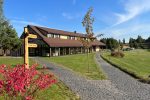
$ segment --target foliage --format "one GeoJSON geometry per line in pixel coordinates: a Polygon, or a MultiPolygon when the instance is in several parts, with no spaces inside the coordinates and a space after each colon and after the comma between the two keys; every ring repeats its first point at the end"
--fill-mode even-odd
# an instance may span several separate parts
{"type": "Polygon", "coordinates": [[[139,48],[144,48],[142,49],[149,48],[150,48],[150,36],[148,39],[144,39],[140,36],[138,36],[137,39],[130,38],[129,41],[129,43],[130,47],[139,48]]]}
{"type": "Polygon", "coordinates": [[[125,38],[123,38],[123,44],[125,44],[125,38]]]}
{"type": "Polygon", "coordinates": [[[1,0],[0,3],[0,49],[1,47],[4,51],[4,56],[5,54],[6,56],[6,52],[5,51],[8,50],[14,50],[18,49],[21,45],[21,41],[20,41],[14,28],[10,25],[8,20],[4,17],[3,12],[3,8],[2,4],[3,6],[3,1],[1,0]]]}
{"type": "Polygon", "coordinates": [[[12,99],[10,100],[23,99],[30,100],[34,98],[36,93],[40,90],[45,89],[49,87],[53,84],[56,83],[56,80],[52,74],[44,74],[44,72],[38,72],[36,69],[37,65],[32,65],[30,69],[26,69],[25,66],[26,65],[17,65],[16,67],[12,68],[5,65],[1,65],[0,68],[0,72],[2,75],[2,77],[0,81],[0,94],[3,95],[4,95],[5,99],[12,99]]]}
{"type": "Polygon", "coordinates": [[[149,38],[145,40],[146,43],[150,43],[150,37],[147,37],[149,38]]]}
{"type": "MultiPolygon", "coordinates": [[[[0,0],[0,34],[1,34],[3,27],[4,18],[3,13],[3,0],[0,0]]],[[[0,46],[1,48],[1,44],[0,42],[0,46]]]]}
{"type": "Polygon", "coordinates": [[[93,10],[92,6],[90,9],[89,7],[89,9],[85,16],[84,17],[83,21],[82,22],[83,26],[85,27],[87,35],[88,34],[93,34],[93,25],[94,19],[95,18],[91,17],[93,10]]]}
{"type": "Polygon", "coordinates": [[[101,42],[105,43],[107,48],[108,49],[112,49],[110,50],[115,49],[119,47],[119,43],[116,39],[112,38],[105,38],[101,39],[101,42]]]}
{"type": "Polygon", "coordinates": [[[88,56],[90,46],[92,46],[90,44],[93,40],[93,34],[94,36],[93,30],[93,26],[94,18],[92,16],[93,8],[89,8],[89,9],[85,15],[83,20],[82,23],[83,27],[85,27],[86,32],[87,36],[86,34],[86,39],[80,39],[80,40],[82,43],[87,52],[86,51],[87,55],[87,59],[88,67],[88,73],[89,71],[89,60],[88,62],[89,58],[89,54],[88,56]]]}
{"type": "Polygon", "coordinates": [[[123,52],[117,51],[118,52],[115,51],[113,52],[111,52],[111,56],[116,57],[121,57],[121,58],[125,56],[123,52]]]}
{"type": "MultiPolygon", "coordinates": [[[[3,0],[0,0],[0,24],[3,20],[3,0]]],[[[1,26],[0,25],[0,27],[1,27],[1,26]]]]}
{"type": "Polygon", "coordinates": [[[21,41],[18,39],[17,34],[15,30],[15,28],[14,30],[11,26],[7,26],[7,24],[5,28],[3,28],[3,30],[0,35],[0,40],[1,38],[0,42],[2,46],[2,49],[5,50],[14,50],[18,49],[21,45],[21,41]]]}
{"type": "MultiPolygon", "coordinates": [[[[57,79],[57,83],[52,85],[50,88],[45,89],[38,92],[34,100],[49,100],[50,97],[51,99],[52,100],[79,100],[75,98],[77,98],[77,97],[75,93],[74,93],[62,82],[58,80],[57,79]]],[[[22,61],[25,59],[18,57],[20,58],[12,57],[14,58],[8,57],[0,57],[0,65],[5,64],[7,65],[5,66],[11,65],[11,67],[14,67],[19,64],[21,64],[25,61],[22,61]]],[[[43,69],[42,66],[43,65],[39,65],[36,69],[41,72],[42,70],[42,72],[44,71],[45,74],[50,73],[52,72],[48,69],[43,69]]],[[[37,63],[37,62],[32,59],[33,58],[30,58],[29,63],[31,65],[37,63]]],[[[0,96],[0,100],[5,100],[4,97],[5,96],[0,96]]]]}
{"type": "Polygon", "coordinates": [[[114,65],[115,65],[124,71],[131,74],[132,76],[133,74],[135,78],[136,77],[140,79],[147,80],[149,80],[150,82],[150,78],[148,77],[150,74],[150,52],[148,50],[138,49],[137,50],[127,51],[124,52],[125,56],[122,58],[114,57],[110,56],[110,53],[108,52],[104,52],[102,55],[103,57],[114,65]]]}

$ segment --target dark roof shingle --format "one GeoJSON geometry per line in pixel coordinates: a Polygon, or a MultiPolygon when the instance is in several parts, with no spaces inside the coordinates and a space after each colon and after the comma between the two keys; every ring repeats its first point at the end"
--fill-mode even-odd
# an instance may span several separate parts
{"type": "MultiPolygon", "coordinates": [[[[82,37],[86,37],[86,35],[84,34],[77,33],[64,31],[60,30],[53,29],[42,27],[30,25],[28,25],[28,29],[29,28],[40,36],[43,40],[44,41],[51,47],[83,47],[83,45],[81,41],[77,40],[64,39],[56,38],[49,38],[43,35],[46,34],[51,33],[64,35],[73,36],[82,37]]],[[[89,45],[94,46],[105,46],[105,44],[101,42],[100,42],[97,40],[94,41],[89,45]]]]}
{"type": "Polygon", "coordinates": [[[51,47],[82,47],[83,46],[81,42],[77,40],[61,39],[57,38],[44,38],[43,40],[51,47]]]}

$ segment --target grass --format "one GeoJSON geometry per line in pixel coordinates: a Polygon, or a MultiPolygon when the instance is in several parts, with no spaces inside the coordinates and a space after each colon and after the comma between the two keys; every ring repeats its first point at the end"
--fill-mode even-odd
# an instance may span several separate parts
{"type": "Polygon", "coordinates": [[[69,88],[65,86],[62,82],[57,82],[59,83],[55,84],[50,88],[46,90],[42,91],[41,90],[38,94],[38,97],[34,98],[37,100],[79,100],[79,98],[77,98],[77,96],[73,93],[71,92],[69,88]]]}
{"type": "Polygon", "coordinates": [[[123,58],[119,58],[110,56],[110,52],[104,52],[102,55],[103,58],[107,60],[111,63],[115,65],[121,69],[136,77],[140,79],[146,80],[150,80],[149,75],[150,77],[150,52],[147,50],[135,50],[131,51],[127,51],[123,53],[125,53],[125,57],[123,58]]]}
{"type": "MultiPolygon", "coordinates": [[[[5,64],[9,66],[14,66],[18,64],[23,64],[24,63],[24,59],[21,57],[16,58],[14,57],[0,57],[0,64],[5,64]]],[[[31,65],[35,63],[34,62],[31,58],[29,61],[30,66],[31,65]]]]}
{"type": "Polygon", "coordinates": [[[85,76],[90,79],[98,80],[100,79],[104,79],[106,78],[102,71],[99,69],[94,59],[94,53],[90,53],[92,54],[89,54],[89,65],[90,63],[89,69],[89,73],[88,70],[87,56],[88,55],[84,54],[71,55],[65,56],[54,57],[48,58],[44,58],[44,59],[57,64],[63,65],[63,66],[68,68],[80,74],[85,76]]]}
{"type": "MultiPolygon", "coordinates": [[[[45,100],[50,100],[48,99],[55,100],[79,100],[76,95],[74,95],[76,94],[71,91],[70,90],[70,89],[61,82],[59,80],[59,82],[53,85],[49,88],[45,90],[39,91],[36,98],[34,99],[38,100],[42,100],[40,99],[45,100]]],[[[23,64],[23,58],[14,58],[4,57],[0,57],[0,65],[3,64],[14,66],[17,64],[23,64]]],[[[31,58],[30,60],[30,64],[33,64],[34,62],[31,58]]],[[[0,100],[4,100],[3,96],[0,96],[0,100]]],[[[48,69],[47,72],[49,72],[48,69]]]]}

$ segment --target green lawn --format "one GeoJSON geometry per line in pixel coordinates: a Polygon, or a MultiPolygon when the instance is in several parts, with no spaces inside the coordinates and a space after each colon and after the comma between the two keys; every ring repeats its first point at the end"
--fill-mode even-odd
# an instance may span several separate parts
{"type": "MultiPolygon", "coordinates": [[[[77,96],[71,91],[70,90],[70,89],[61,82],[57,82],[59,83],[53,85],[49,88],[45,90],[41,91],[39,91],[37,97],[34,99],[38,100],[42,100],[40,99],[45,100],[79,100],[79,98],[77,98],[77,96]]],[[[3,64],[15,66],[17,64],[23,64],[23,58],[11,58],[7,57],[9,58],[4,57],[0,57],[0,65],[3,64]]],[[[33,64],[34,62],[34,61],[30,59],[30,64],[33,64]]],[[[4,100],[4,99],[1,95],[0,100],[4,100]]]]}
{"type": "MultiPolygon", "coordinates": [[[[21,57],[16,58],[14,57],[0,57],[0,64],[5,64],[11,66],[9,65],[14,66],[18,64],[23,64],[24,63],[24,59],[21,57]]],[[[31,66],[33,63],[34,65],[34,62],[31,58],[29,62],[31,66]]]]}
{"type": "Polygon", "coordinates": [[[88,55],[84,54],[71,55],[65,56],[54,57],[48,58],[49,57],[45,58],[43,58],[51,62],[53,62],[64,66],[65,67],[66,67],[78,73],[80,73],[80,74],[85,76],[90,79],[96,79],[96,80],[100,79],[104,79],[106,78],[102,71],[99,69],[94,59],[94,53],[90,53],[92,54],[89,54],[89,61],[87,60],[87,56],[88,55]],[[87,66],[88,62],[87,64],[88,61],[90,65],[89,69],[90,69],[89,71],[91,72],[88,72],[88,64],[87,66]]]}
{"type": "Polygon", "coordinates": [[[150,51],[146,50],[134,50],[132,51],[127,51],[123,53],[125,53],[125,57],[124,58],[120,58],[112,57],[111,58],[110,53],[107,52],[106,54],[106,52],[102,54],[102,56],[113,64],[117,65],[119,67],[125,71],[126,71],[132,74],[141,79],[149,80],[148,76],[150,75],[150,51]]]}

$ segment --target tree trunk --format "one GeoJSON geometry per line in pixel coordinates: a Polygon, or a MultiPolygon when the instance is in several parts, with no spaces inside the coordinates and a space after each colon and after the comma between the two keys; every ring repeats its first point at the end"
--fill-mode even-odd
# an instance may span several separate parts
{"type": "Polygon", "coordinates": [[[88,69],[88,74],[89,72],[89,55],[88,51],[89,53],[89,48],[87,48],[87,61],[88,67],[87,65],[88,69]]]}

